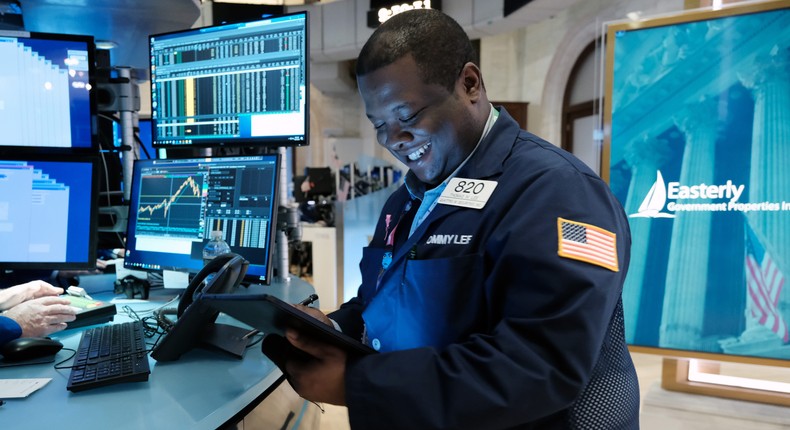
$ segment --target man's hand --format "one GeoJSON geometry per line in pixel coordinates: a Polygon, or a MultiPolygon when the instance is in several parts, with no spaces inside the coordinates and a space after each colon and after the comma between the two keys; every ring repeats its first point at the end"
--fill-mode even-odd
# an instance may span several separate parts
{"type": "Polygon", "coordinates": [[[0,290],[0,311],[10,309],[26,301],[42,297],[57,296],[65,292],[62,288],[55,287],[41,280],[37,280],[0,290]]]}
{"type": "Polygon", "coordinates": [[[22,337],[42,337],[58,331],[64,330],[69,322],[76,320],[76,311],[70,306],[70,302],[66,299],[47,296],[25,301],[13,307],[2,314],[16,321],[22,327],[22,337]]]}
{"type": "MultiPolygon", "coordinates": [[[[297,393],[304,398],[316,402],[345,406],[345,370],[347,357],[345,352],[341,349],[306,336],[293,329],[287,329],[286,334],[287,340],[295,347],[316,358],[308,361],[288,361],[285,368],[290,377],[290,381],[297,393]]],[[[333,326],[331,320],[318,309],[297,305],[295,306],[328,325],[333,326]]]]}
{"type": "Polygon", "coordinates": [[[316,319],[331,327],[335,327],[329,317],[317,308],[310,307],[298,304],[294,304],[293,306],[305,313],[306,313],[316,319]]]}

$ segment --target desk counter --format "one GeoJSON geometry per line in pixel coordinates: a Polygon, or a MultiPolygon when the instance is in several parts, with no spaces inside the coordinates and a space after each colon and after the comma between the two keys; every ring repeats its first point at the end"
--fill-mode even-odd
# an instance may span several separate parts
{"type": "MultiPolygon", "coordinates": [[[[149,356],[151,373],[147,382],[124,383],[73,393],[66,390],[70,369],[54,369],[54,363],[0,368],[0,379],[29,378],[52,378],[47,385],[23,399],[8,399],[0,409],[0,427],[17,429],[43,429],[50,428],[88,430],[92,429],[111,430],[154,428],[195,429],[212,429],[237,422],[282,381],[282,372],[262,354],[258,342],[245,351],[244,358],[240,360],[224,352],[197,348],[183,355],[178,361],[158,363],[149,356]]],[[[290,282],[240,289],[240,293],[269,293],[289,302],[298,302],[313,292],[313,287],[295,276],[290,282]]],[[[76,349],[84,327],[56,333],[50,336],[62,342],[65,347],[56,355],[55,364],[73,354],[64,348],[76,349]]],[[[152,296],[152,301],[128,305],[140,316],[148,315],[164,303],[155,301],[152,296]]],[[[118,304],[118,313],[113,322],[129,321],[130,317],[123,312],[124,304],[118,304]]],[[[219,321],[244,326],[222,314],[219,321]]],[[[146,339],[151,346],[157,337],[146,339]]],[[[71,365],[70,360],[62,365],[71,365]]]]}

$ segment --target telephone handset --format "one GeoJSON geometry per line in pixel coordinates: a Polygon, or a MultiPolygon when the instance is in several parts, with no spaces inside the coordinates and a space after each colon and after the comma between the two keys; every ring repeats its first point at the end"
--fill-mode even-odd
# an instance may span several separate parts
{"type": "Polygon", "coordinates": [[[151,356],[158,361],[171,361],[179,359],[182,354],[201,344],[208,344],[228,352],[240,359],[249,340],[240,338],[250,330],[215,323],[220,312],[195,299],[206,293],[221,294],[234,293],[244,278],[250,262],[235,253],[227,253],[214,258],[192,279],[179,302],[177,310],[178,319],[172,322],[162,314],[156,315],[160,325],[169,328],[166,334],[153,349],[151,356]],[[209,282],[203,282],[211,273],[216,273],[209,282]]]}
{"type": "Polygon", "coordinates": [[[236,290],[241,283],[245,276],[249,265],[248,261],[239,255],[234,253],[228,253],[217,256],[213,259],[196,274],[187,287],[178,304],[177,315],[180,318],[183,314],[189,305],[193,303],[194,299],[203,293],[230,293],[236,290]],[[205,282],[206,278],[213,273],[217,274],[207,282],[205,282]]]}

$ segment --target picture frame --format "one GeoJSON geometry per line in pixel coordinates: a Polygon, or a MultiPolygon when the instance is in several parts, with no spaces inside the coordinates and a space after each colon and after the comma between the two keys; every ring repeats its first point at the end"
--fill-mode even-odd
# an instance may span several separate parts
{"type": "Polygon", "coordinates": [[[631,261],[623,293],[627,342],[632,350],[673,356],[790,366],[790,286],[786,280],[790,270],[790,87],[790,0],[743,3],[656,17],[607,23],[604,81],[602,173],[628,214],[632,235],[631,261]]]}

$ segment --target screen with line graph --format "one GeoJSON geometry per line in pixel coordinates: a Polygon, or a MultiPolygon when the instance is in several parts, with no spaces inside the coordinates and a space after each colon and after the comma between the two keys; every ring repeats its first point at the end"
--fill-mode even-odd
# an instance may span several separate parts
{"type": "Polygon", "coordinates": [[[277,155],[261,155],[214,158],[139,160],[135,161],[132,185],[125,263],[126,268],[149,270],[171,270],[197,272],[203,267],[202,250],[212,231],[221,231],[232,251],[245,257],[251,263],[246,275],[266,284],[270,281],[272,249],[277,208],[276,199],[279,159],[277,155]]]}
{"type": "Polygon", "coordinates": [[[303,12],[270,16],[261,20],[192,29],[149,36],[153,144],[157,147],[221,146],[300,146],[308,144],[309,75],[308,14],[303,12]]]}
{"type": "Polygon", "coordinates": [[[139,201],[137,209],[137,225],[136,234],[162,234],[172,237],[199,237],[203,235],[204,191],[208,184],[204,179],[204,174],[196,169],[189,169],[161,173],[154,170],[142,174],[141,179],[139,201]]]}

